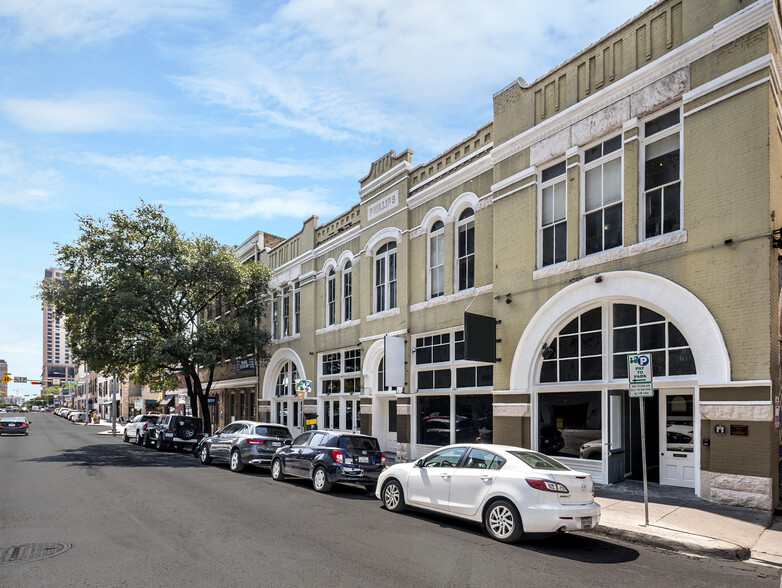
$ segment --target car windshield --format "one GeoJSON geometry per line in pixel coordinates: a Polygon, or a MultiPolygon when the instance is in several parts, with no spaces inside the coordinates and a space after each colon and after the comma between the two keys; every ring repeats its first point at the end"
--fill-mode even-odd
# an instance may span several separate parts
{"type": "Polygon", "coordinates": [[[567,471],[571,470],[567,466],[543,454],[530,451],[509,451],[509,453],[522,461],[530,467],[542,470],[567,471]]]}
{"type": "Polygon", "coordinates": [[[256,426],[255,430],[255,434],[263,436],[286,439],[291,437],[290,433],[285,428],[281,427],[260,426],[256,426]]]}
{"type": "Polygon", "coordinates": [[[376,439],[368,437],[362,437],[342,436],[339,440],[339,447],[343,449],[350,449],[374,451],[379,451],[379,445],[376,439]]]}

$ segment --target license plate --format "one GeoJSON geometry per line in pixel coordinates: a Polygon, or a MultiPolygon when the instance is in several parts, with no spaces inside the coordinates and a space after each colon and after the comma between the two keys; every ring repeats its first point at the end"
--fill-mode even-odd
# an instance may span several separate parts
{"type": "Polygon", "coordinates": [[[592,528],[592,517],[582,517],[581,520],[581,528],[583,529],[587,529],[592,528]]]}
{"type": "Polygon", "coordinates": [[[16,424],[12,423],[7,426],[14,428],[12,427],[16,427],[16,424]]]}
{"type": "Polygon", "coordinates": [[[369,458],[367,457],[358,457],[358,462],[361,463],[369,463],[369,458]]]}
{"type": "Polygon", "coordinates": [[[173,437],[173,434],[169,433],[167,433],[166,432],[165,437],[173,437]]]}
{"type": "Polygon", "coordinates": [[[272,446],[275,447],[281,447],[281,443],[272,443],[272,446]]]}

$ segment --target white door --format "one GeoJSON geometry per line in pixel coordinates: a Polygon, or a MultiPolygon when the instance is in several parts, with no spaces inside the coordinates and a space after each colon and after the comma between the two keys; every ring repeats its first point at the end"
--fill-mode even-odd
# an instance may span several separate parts
{"type": "Polygon", "coordinates": [[[692,390],[660,390],[660,484],[667,485],[694,488],[696,468],[694,450],[694,395],[692,390]]]}
{"type": "Polygon", "coordinates": [[[456,466],[466,450],[465,446],[440,450],[423,460],[420,467],[414,467],[408,477],[408,483],[407,492],[410,502],[419,505],[444,511],[448,511],[452,477],[456,471],[456,466]]]}
{"type": "Polygon", "coordinates": [[[303,431],[301,409],[301,401],[293,398],[282,398],[275,400],[274,413],[276,417],[275,422],[286,426],[294,438],[303,431]]]}

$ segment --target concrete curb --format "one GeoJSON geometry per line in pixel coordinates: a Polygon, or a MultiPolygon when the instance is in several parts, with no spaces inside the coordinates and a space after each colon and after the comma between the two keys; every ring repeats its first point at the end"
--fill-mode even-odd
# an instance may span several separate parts
{"type": "Polygon", "coordinates": [[[659,527],[648,527],[654,530],[654,534],[634,529],[598,524],[593,532],[609,537],[671,551],[703,557],[710,557],[729,560],[747,560],[751,555],[751,550],[746,547],[706,537],[692,535],[659,527]]]}

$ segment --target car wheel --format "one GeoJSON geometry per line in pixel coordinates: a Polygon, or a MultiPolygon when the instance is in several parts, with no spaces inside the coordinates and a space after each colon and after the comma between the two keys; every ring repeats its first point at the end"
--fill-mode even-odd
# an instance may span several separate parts
{"type": "Polygon", "coordinates": [[[139,433],[136,436],[135,443],[140,446],[142,445],[142,439],[139,433]]]}
{"type": "Polygon", "coordinates": [[[143,447],[147,448],[151,448],[151,443],[150,439],[148,435],[144,435],[142,439],[142,443],[143,447]]]}
{"type": "Polygon", "coordinates": [[[523,535],[523,528],[521,518],[517,508],[510,502],[506,500],[497,500],[490,505],[486,511],[484,517],[484,524],[489,536],[498,541],[509,543],[516,541],[523,535]]]}
{"type": "Polygon", "coordinates": [[[211,463],[213,459],[209,455],[209,448],[205,445],[201,447],[200,456],[200,460],[202,464],[207,465],[211,463]]]}
{"type": "Polygon", "coordinates": [[[166,446],[165,442],[160,439],[157,439],[155,443],[156,449],[159,451],[163,451],[166,447],[166,446]]]}
{"type": "Polygon", "coordinates": [[[275,459],[271,465],[271,475],[272,479],[276,481],[280,481],[284,480],[285,476],[282,463],[280,459],[275,459]]]}
{"type": "Polygon", "coordinates": [[[381,498],[386,509],[392,512],[402,512],[406,507],[402,488],[400,483],[397,480],[393,479],[385,483],[382,491],[381,498]]]}
{"type": "Polygon", "coordinates": [[[237,472],[241,472],[244,468],[244,463],[242,462],[241,457],[239,450],[235,449],[231,452],[230,460],[230,464],[229,464],[231,471],[237,472]]]}
{"type": "Polygon", "coordinates": [[[130,441],[129,437],[126,431],[125,431],[123,435],[123,442],[127,443],[128,442],[130,441]]]}
{"type": "Polygon", "coordinates": [[[313,486],[316,491],[321,492],[329,492],[333,484],[328,481],[326,471],[322,466],[318,466],[315,470],[313,474],[313,486]]]}
{"type": "Polygon", "coordinates": [[[179,437],[185,440],[190,440],[196,437],[197,432],[194,426],[188,423],[181,426],[179,437]]]}

